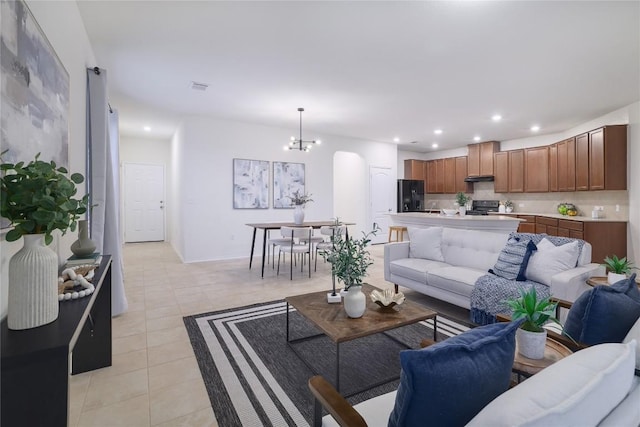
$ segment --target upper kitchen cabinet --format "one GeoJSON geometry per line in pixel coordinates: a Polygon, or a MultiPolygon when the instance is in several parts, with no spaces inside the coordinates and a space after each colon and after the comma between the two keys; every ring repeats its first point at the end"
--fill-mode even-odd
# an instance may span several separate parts
{"type": "Polygon", "coordinates": [[[501,152],[494,153],[494,193],[509,193],[509,170],[508,157],[509,153],[506,151],[501,152]]]}
{"type": "Polygon", "coordinates": [[[521,193],[525,191],[524,181],[525,183],[524,170],[524,149],[521,149],[509,151],[509,193],[521,193]]]}
{"type": "Polygon", "coordinates": [[[445,159],[438,159],[434,160],[435,164],[436,174],[436,193],[445,193],[444,180],[444,176],[445,168],[444,170],[445,159]]]}
{"type": "Polygon", "coordinates": [[[549,192],[549,149],[548,145],[543,147],[527,148],[524,151],[524,192],[549,192]]]}
{"type": "Polygon", "coordinates": [[[456,162],[455,158],[451,157],[452,158],[444,158],[444,193],[451,194],[456,192],[456,162]]]}
{"type": "Polygon", "coordinates": [[[464,181],[467,176],[468,170],[468,160],[467,156],[461,156],[455,158],[455,193],[460,192],[469,193],[473,193],[473,184],[464,181]]]}
{"type": "Polygon", "coordinates": [[[576,187],[576,152],[575,138],[571,138],[557,143],[557,173],[558,191],[575,191],[576,187]]]}
{"type": "Polygon", "coordinates": [[[494,154],[499,151],[500,142],[496,141],[489,141],[481,143],[468,145],[468,176],[472,177],[479,176],[494,176],[494,154]]]}
{"type": "Polygon", "coordinates": [[[582,191],[589,190],[589,133],[585,133],[575,137],[575,189],[578,191],[582,191]]]}
{"type": "Polygon", "coordinates": [[[558,192],[558,151],[557,144],[553,144],[549,146],[549,191],[554,192],[558,192]]]}
{"type": "Polygon", "coordinates": [[[436,182],[438,177],[436,167],[436,160],[430,160],[425,162],[426,180],[426,193],[430,193],[433,194],[437,193],[437,187],[438,187],[436,182]]]}
{"type": "Polygon", "coordinates": [[[617,125],[615,126],[608,126],[589,132],[589,190],[627,190],[627,125],[617,125]]]}
{"type": "Polygon", "coordinates": [[[421,180],[425,180],[425,161],[413,159],[404,160],[404,179],[421,180]]]}

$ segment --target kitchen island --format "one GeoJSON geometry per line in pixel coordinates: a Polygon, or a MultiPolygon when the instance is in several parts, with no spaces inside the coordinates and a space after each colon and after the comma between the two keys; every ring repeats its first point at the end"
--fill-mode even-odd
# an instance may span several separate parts
{"type": "Polygon", "coordinates": [[[496,215],[467,215],[461,216],[458,214],[451,216],[447,216],[442,214],[415,212],[409,212],[405,213],[397,213],[389,214],[393,225],[412,227],[442,227],[475,230],[507,234],[517,230],[519,223],[524,220],[512,216],[496,215]]]}

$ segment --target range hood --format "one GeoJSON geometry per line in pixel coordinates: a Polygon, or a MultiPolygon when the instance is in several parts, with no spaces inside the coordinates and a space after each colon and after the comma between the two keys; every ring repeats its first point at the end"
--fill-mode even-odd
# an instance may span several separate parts
{"type": "Polygon", "coordinates": [[[468,177],[463,181],[468,182],[489,182],[494,181],[494,176],[492,175],[484,175],[482,176],[471,176],[468,177]]]}

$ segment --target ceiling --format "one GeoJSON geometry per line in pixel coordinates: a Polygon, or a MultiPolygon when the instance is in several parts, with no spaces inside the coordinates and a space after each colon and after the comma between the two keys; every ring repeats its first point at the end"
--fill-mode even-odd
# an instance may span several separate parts
{"type": "Polygon", "coordinates": [[[221,119],[298,129],[298,107],[304,107],[303,135],[307,139],[345,136],[389,143],[397,136],[403,149],[428,152],[434,142],[443,150],[467,145],[476,134],[483,140],[506,140],[532,136],[531,125],[540,125],[539,134],[560,132],[640,100],[640,1],[575,1],[448,1],[444,2],[352,1],[285,2],[263,1],[77,1],[98,65],[108,71],[110,102],[119,110],[122,135],[170,138],[184,115],[203,115],[221,119]],[[191,81],[210,84],[206,92],[191,90],[191,81]],[[493,113],[504,117],[499,123],[491,121],[493,113]],[[141,130],[147,124],[152,132],[141,130]]]}

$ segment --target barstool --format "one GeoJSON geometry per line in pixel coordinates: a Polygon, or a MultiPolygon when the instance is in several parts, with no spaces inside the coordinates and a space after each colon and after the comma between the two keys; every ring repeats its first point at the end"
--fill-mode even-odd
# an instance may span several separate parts
{"type": "Polygon", "coordinates": [[[389,226],[389,231],[388,242],[402,242],[403,240],[404,232],[407,232],[407,227],[401,226],[389,226]],[[392,240],[392,233],[395,232],[395,240],[392,240]]]}

